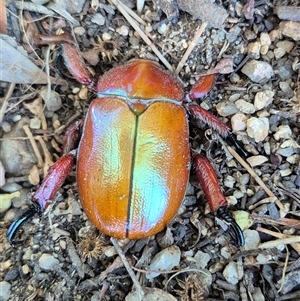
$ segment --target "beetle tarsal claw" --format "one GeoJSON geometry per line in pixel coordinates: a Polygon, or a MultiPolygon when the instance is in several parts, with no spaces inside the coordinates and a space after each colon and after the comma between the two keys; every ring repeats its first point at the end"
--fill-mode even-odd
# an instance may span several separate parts
{"type": "Polygon", "coordinates": [[[244,245],[245,243],[245,241],[243,233],[241,229],[229,212],[227,206],[222,206],[218,209],[217,213],[218,217],[224,220],[229,226],[229,233],[232,238],[239,247],[244,245]]]}
{"type": "Polygon", "coordinates": [[[39,204],[33,202],[30,206],[27,211],[26,211],[15,221],[10,225],[7,231],[7,238],[8,242],[12,245],[14,245],[13,240],[14,237],[17,232],[18,228],[27,220],[34,216],[34,215],[38,213],[38,214],[41,213],[41,208],[39,204]]]}

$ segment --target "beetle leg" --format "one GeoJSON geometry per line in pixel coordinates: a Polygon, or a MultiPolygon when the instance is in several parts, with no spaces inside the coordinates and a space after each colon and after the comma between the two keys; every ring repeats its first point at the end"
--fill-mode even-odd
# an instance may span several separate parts
{"type": "Polygon", "coordinates": [[[62,44],[62,53],[65,63],[65,64],[69,71],[74,77],[78,82],[86,86],[95,91],[96,80],[87,67],[77,48],[76,48],[74,39],[70,32],[64,31],[65,32],[59,35],[53,36],[40,35],[40,44],[62,44]]]}
{"type": "Polygon", "coordinates": [[[201,76],[197,82],[193,86],[188,94],[189,99],[191,100],[195,100],[202,97],[208,93],[211,89],[214,84],[218,74],[214,73],[216,74],[212,74],[201,76]]]}
{"type": "Polygon", "coordinates": [[[26,211],[15,221],[10,225],[7,231],[7,239],[10,244],[13,245],[13,239],[19,227],[27,220],[31,218],[38,213],[42,212],[41,211],[41,208],[38,203],[32,203],[27,211],[26,211]]]}
{"type": "Polygon", "coordinates": [[[32,199],[32,203],[29,209],[17,220],[11,224],[7,232],[8,241],[12,244],[12,240],[17,230],[21,225],[24,222],[33,216],[37,213],[41,212],[47,208],[51,202],[57,192],[65,180],[74,165],[75,157],[75,151],[73,151],[68,154],[64,155],[58,160],[54,164],[38,189],[34,195],[32,199]]]}
{"type": "Polygon", "coordinates": [[[78,143],[80,131],[82,128],[84,120],[82,119],[81,119],[72,124],[68,127],[63,138],[63,154],[68,154],[68,153],[78,147],[78,143]]]}
{"type": "Polygon", "coordinates": [[[213,168],[208,159],[200,155],[196,155],[194,158],[194,163],[198,179],[208,201],[210,208],[212,212],[216,212],[219,217],[229,224],[230,228],[230,234],[234,237],[235,241],[238,246],[244,246],[244,239],[243,232],[230,214],[227,207],[227,201],[224,196],[222,192],[215,172],[213,168]]]}
{"type": "Polygon", "coordinates": [[[236,138],[235,134],[234,134],[229,126],[221,121],[221,120],[209,112],[201,107],[195,104],[190,104],[186,106],[188,110],[191,115],[198,120],[199,120],[208,125],[219,133],[230,145],[235,145],[236,149],[240,156],[241,156],[245,159],[249,157],[249,155],[247,151],[240,145],[236,138]]]}

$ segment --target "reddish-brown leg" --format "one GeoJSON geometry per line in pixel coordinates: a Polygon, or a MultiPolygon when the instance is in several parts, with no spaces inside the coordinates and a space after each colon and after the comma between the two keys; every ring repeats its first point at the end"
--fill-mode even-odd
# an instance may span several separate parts
{"type": "Polygon", "coordinates": [[[242,231],[236,222],[230,214],[227,207],[227,201],[224,196],[222,192],[215,172],[213,168],[208,159],[200,155],[196,155],[194,158],[194,164],[196,172],[198,179],[208,201],[211,211],[217,213],[218,217],[222,219],[229,225],[230,233],[233,238],[238,246],[244,246],[244,237],[242,231]]]}
{"type": "MultiPolygon", "coordinates": [[[[73,150],[59,158],[51,168],[41,185],[38,189],[34,195],[32,199],[32,203],[29,209],[23,214],[14,222],[10,226],[8,229],[7,234],[8,241],[13,245],[13,238],[17,231],[17,230],[22,224],[24,222],[36,214],[41,212],[47,208],[51,202],[57,192],[64,182],[74,165],[75,161],[76,152],[77,151],[73,150]]],[[[79,132],[84,121],[81,120],[72,125],[67,129],[66,134],[69,136],[65,138],[63,148],[65,153],[71,147],[77,147],[75,144],[78,139],[79,132]]]]}
{"type": "Polygon", "coordinates": [[[94,77],[88,69],[83,59],[80,55],[77,48],[76,48],[74,39],[71,34],[67,31],[66,31],[60,35],[53,36],[49,36],[43,35],[40,36],[41,44],[62,44],[62,52],[65,64],[69,71],[74,77],[78,82],[89,87],[90,89],[95,91],[95,86],[96,82],[94,77]]]}

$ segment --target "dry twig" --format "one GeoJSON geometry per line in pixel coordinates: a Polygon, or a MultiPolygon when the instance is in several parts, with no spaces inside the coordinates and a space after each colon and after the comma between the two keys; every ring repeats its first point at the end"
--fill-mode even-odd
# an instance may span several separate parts
{"type": "Polygon", "coordinates": [[[142,30],[136,22],[127,11],[130,9],[128,7],[125,11],[124,6],[125,6],[121,1],[117,0],[109,0],[109,2],[113,3],[118,9],[120,12],[126,19],[130,24],[138,33],[144,41],[152,50],[166,67],[168,69],[173,72],[173,68],[156,47],[142,30]]]}

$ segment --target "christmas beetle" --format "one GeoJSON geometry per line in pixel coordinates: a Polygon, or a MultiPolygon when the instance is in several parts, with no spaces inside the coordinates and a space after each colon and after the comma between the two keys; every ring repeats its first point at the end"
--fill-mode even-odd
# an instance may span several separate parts
{"type": "MultiPolygon", "coordinates": [[[[78,191],[83,208],[91,222],[104,234],[118,238],[140,239],[157,233],[164,229],[175,216],[184,197],[189,177],[191,156],[189,146],[188,114],[206,123],[241,150],[229,127],[214,116],[197,105],[193,101],[204,95],[213,87],[217,74],[202,75],[186,96],[182,85],[173,75],[165,71],[157,64],[148,60],[133,60],[122,66],[115,67],[100,77],[92,76],[78,52],[69,33],[64,34],[54,37],[52,41],[61,43],[65,64],[76,80],[97,93],[97,98],[91,103],[84,122],[79,121],[67,131],[65,149],[73,148],[74,137],[82,127],[82,135],[77,150],[67,151],[54,165],[34,195],[30,209],[11,225],[8,230],[8,239],[11,243],[18,227],[26,220],[47,207],[77,160],[77,173],[78,191]]],[[[216,175],[208,159],[200,155],[193,155],[194,167],[211,209],[215,213],[229,225],[230,233],[239,247],[245,243],[243,233],[228,211],[227,202],[221,191],[216,175]]]]}

